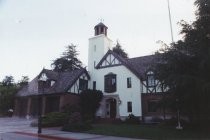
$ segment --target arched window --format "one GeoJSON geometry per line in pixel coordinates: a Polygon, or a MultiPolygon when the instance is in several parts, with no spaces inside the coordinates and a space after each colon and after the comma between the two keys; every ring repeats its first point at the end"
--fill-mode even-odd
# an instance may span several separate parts
{"type": "Polygon", "coordinates": [[[116,91],[116,82],[117,84],[116,78],[116,74],[110,73],[104,76],[104,91],[108,93],[111,93],[116,91]]]}
{"type": "Polygon", "coordinates": [[[154,72],[150,71],[148,72],[147,73],[147,86],[150,87],[154,87],[155,85],[155,81],[154,72]]]}

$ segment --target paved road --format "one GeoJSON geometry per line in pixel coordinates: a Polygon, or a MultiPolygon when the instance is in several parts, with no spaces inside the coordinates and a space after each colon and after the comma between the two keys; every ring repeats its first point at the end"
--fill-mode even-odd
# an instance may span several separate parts
{"type": "Polygon", "coordinates": [[[34,121],[32,120],[28,120],[24,118],[17,118],[11,117],[13,118],[0,118],[0,134],[3,133],[11,132],[20,131],[29,131],[29,130],[33,131],[37,131],[37,128],[30,127],[30,125],[31,121],[34,121]]]}
{"type": "Polygon", "coordinates": [[[32,136],[24,135],[13,133],[2,133],[4,134],[0,134],[0,140],[51,140],[49,139],[44,139],[32,136]]]}
{"type": "Polygon", "coordinates": [[[138,140],[136,139],[127,138],[108,136],[102,135],[98,135],[82,133],[64,132],[59,130],[43,129],[42,131],[42,135],[37,136],[37,128],[35,127],[30,127],[31,120],[16,118],[0,118],[0,140],[138,140]]]}

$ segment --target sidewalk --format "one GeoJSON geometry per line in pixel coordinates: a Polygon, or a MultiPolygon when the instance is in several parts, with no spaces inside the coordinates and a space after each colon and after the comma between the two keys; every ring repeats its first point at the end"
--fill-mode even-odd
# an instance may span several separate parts
{"type": "MultiPolygon", "coordinates": [[[[83,133],[70,132],[66,132],[58,130],[56,130],[44,129],[43,128],[41,136],[40,134],[39,137],[44,139],[44,138],[52,140],[140,140],[138,139],[126,138],[122,137],[108,136],[103,135],[99,135],[83,133]]],[[[32,130],[34,131],[28,130],[30,131],[20,132],[15,132],[18,134],[30,136],[38,137],[37,131],[32,130]]]]}

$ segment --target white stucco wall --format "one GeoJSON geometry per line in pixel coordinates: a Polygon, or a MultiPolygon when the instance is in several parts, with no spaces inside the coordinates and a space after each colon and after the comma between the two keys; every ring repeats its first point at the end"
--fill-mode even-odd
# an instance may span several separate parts
{"type": "Polygon", "coordinates": [[[93,71],[94,67],[94,61],[96,66],[97,65],[101,59],[105,54],[108,50],[108,49],[112,47],[112,41],[107,37],[103,34],[99,34],[101,35],[95,36],[89,39],[89,43],[88,56],[88,71],[91,72],[93,71]]]}
{"type": "Polygon", "coordinates": [[[118,95],[120,100],[121,100],[121,104],[119,106],[119,114],[121,117],[125,117],[132,113],[133,114],[136,116],[142,116],[141,101],[141,89],[140,82],[139,78],[124,66],[122,65],[120,66],[111,67],[100,69],[95,69],[94,71],[94,75],[91,79],[90,83],[90,87],[92,87],[93,80],[94,81],[96,81],[96,89],[101,90],[104,94],[104,96],[109,95],[118,95]],[[116,92],[112,93],[105,93],[104,90],[104,76],[111,72],[115,74],[116,74],[117,88],[116,92]],[[127,112],[127,102],[132,102],[132,112],[127,112]],[[127,88],[127,78],[130,77],[131,77],[131,82],[132,86],[131,88],[127,88]]]}

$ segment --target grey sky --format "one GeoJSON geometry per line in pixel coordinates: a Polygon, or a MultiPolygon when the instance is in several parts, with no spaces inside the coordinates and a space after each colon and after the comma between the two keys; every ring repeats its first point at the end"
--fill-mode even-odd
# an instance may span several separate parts
{"type": "MultiPolygon", "coordinates": [[[[88,38],[93,37],[93,27],[103,18],[105,23],[108,27],[108,37],[116,43],[117,38],[123,47],[128,53],[130,57],[134,57],[151,54],[160,48],[160,44],[157,44],[156,41],[161,40],[167,43],[171,42],[169,23],[168,17],[167,0],[85,0],[0,0],[0,82],[6,75],[10,75],[14,76],[16,81],[20,79],[22,75],[28,75],[32,79],[41,71],[43,67],[49,68],[52,61],[59,56],[66,49],[63,47],[71,43],[78,45],[79,57],[84,64],[87,65],[88,45],[88,38]]],[[[194,0],[170,0],[174,35],[175,41],[181,38],[178,34],[180,29],[177,22],[183,19],[189,22],[193,21],[195,8],[193,5],[194,0]]]]}

